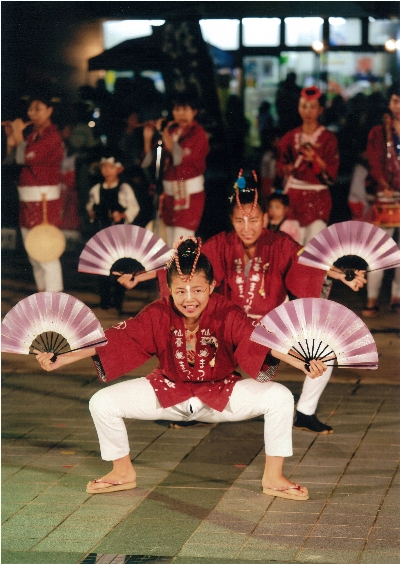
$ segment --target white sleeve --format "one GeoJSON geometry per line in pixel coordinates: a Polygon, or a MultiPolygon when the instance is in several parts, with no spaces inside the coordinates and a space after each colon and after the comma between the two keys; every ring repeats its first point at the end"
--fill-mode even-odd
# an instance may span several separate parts
{"type": "Polygon", "coordinates": [[[126,183],[122,183],[119,190],[118,196],[118,200],[120,205],[125,208],[126,223],[132,223],[137,216],[140,210],[134,191],[130,185],[126,183]]]}
{"type": "Polygon", "coordinates": [[[100,186],[100,184],[97,184],[91,188],[89,192],[89,194],[88,201],[86,205],[86,209],[89,214],[91,213],[95,204],[99,204],[100,186]]]}

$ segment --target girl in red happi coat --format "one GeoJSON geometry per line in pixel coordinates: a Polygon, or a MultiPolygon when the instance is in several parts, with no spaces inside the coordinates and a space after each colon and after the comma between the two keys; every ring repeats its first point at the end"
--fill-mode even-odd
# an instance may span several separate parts
{"type": "Polygon", "coordinates": [[[309,373],[301,361],[250,341],[253,323],[238,306],[213,292],[215,285],[212,266],[201,250],[201,241],[191,238],[178,245],[177,251],[166,271],[170,295],[147,306],[134,318],[129,319],[106,331],[107,345],[64,354],[51,361],[52,354],[36,352],[38,361],[44,369],[49,371],[86,357],[92,357],[101,381],[108,382],[122,376],[155,355],[159,361],[158,367],[146,377],[133,379],[107,387],[96,393],[90,401],[90,409],[99,438],[102,458],[113,462],[113,468],[106,476],[88,483],[86,492],[94,494],[136,488],[136,474],[130,458],[128,438],[123,418],[150,420],[161,419],[187,421],[194,419],[210,423],[238,421],[264,415],[264,432],[266,460],[262,483],[264,494],[298,500],[307,500],[307,489],[292,482],[282,475],[283,457],[292,455],[292,438],[293,396],[284,385],[270,381],[281,359],[314,378],[322,375],[327,366],[320,361],[311,361],[309,373]],[[243,379],[236,370],[240,364],[250,377],[243,379]]]}

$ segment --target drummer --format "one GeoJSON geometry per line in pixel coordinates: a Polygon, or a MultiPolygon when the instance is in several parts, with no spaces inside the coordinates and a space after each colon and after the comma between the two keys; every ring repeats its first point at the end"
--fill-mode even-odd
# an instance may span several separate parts
{"type": "MultiPolygon", "coordinates": [[[[7,156],[3,164],[10,164],[15,163],[23,165],[18,184],[19,206],[19,224],[24,242],[30,230],[43,222],[43,193],[47,203],[47,222],[60,228],[61,222],[61,164],[63,159],[64,149],[63,142],[56,126],[52,122],[54,103],[47,92],[35,92],[31,98],[28,110],[29,122],[19,118],[4,124],[7,138],[7,156]],[[24,129],[33,124],[33,131],[24,140],[24,129]]],[[[39,262],[29,257],[38,291],[63,291],[63,282],[61,264],[59,259],[48,262],[39,262]]]]}
{"type": "MultiPolygon", "coordinates": [[[[367,154],[370,176],[374,185],[377,198],[377,202],[382,201],[389,202],[393,205],[400,206],[400,82],[396,82],[388,89],[387,96],[389,113],[384,115],[383,124],[376,126],[369,132],[367,146],[367,154]]],[[[367,305],[362,311],[362,315],[366,317],[376,317],[379,313],[378,298],[383,279],[384,271],[380,270],[368,273],[367,298],[367,305]]],[[[400,268],[396,268],[391,287],[391,310],[396,313],[400,313],[400,268]]],[[[390,237],[394,237],[397,230],[397,240],[399,245],[399,223],[395,221],[393,225],[387,224],[379,225],[390,237]]]]}

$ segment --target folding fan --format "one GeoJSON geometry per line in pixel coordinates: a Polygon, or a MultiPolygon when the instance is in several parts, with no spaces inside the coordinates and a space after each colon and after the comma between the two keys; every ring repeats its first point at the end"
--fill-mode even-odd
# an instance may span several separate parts
{"type": "Polygon", "coordinates": [[[131,225],[115,225],[101,230],[88,241],[81,254],[78,265],[78,271],[88,273],[108,276],[116,261],[123,259],[133,259],[132,263],[137,261],[141,265],[133,267],[133,271],[143,270],[147,271],[160,269],[169,260],[171,251],[164,241],[147,229],[131,225]]]}
{"type": "Polygon", "coordinates": [[[368,369],[376,369],[378,365],[378,356],[374,339],[363,321],[349,309],[335,302],[319,298],[301,298],[282,304],[263,317],[252,333],[251,340],[304,361],[308,371],[310,360],[319,360],[332,365],[336,360],[338,367],[348,367],[368,369]]]}
{"type": "Polygon", "coordinates": [[[103,330],[98,320],[92,311],[81,301],[67,294],[60,292],[41,292],[32,295],[20,301],[7,313],[1,324],[1,351],[22,354],[30,354],[34,348],[42,352],[54,352],[54,361],[57,355],[84,348],[105,345],[107,341],[103,330]]]}
{"type": "Polygon", "coordinates": [[[334,224],[322,230],[313,238],[309,242],[300,253],[299,263],[324,270],[328,270],[334,265],[344,272],[348,281],[354,279],[356,269],[369,271],[390,269],[400,266],[400,252],[394,240],[382,229],[369,223],[358,221],[347,221],[334,224]]]}

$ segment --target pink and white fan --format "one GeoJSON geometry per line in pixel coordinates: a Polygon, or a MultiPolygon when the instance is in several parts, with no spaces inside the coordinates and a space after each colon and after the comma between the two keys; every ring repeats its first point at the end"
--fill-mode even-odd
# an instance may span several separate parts
{"type": "Polygon", "coordinates": [[[32,295],[18,302],[7,314],[1,324],[1,351],[20,354],[30,354],[34,348],[42,352],[54,352],[53,361],[60,354],[84,348],[105,345],[107,340],[99,321],[89,307],[79,300],[67,294],[60,292],[41,292],[32,295]]]}
{"type": "Polygon", "coordinates": [[[324,270],[328,270],[334,265],[346,274],[346,280],[353,280],[355,270],[365,270],[370,271],[392,269],[400,266],[400,252],[394,240],[382,229],[374,225],[364,222],[351,220],[346,222],[336,223],[320,231],[316,236],[311,239],[299,254],[299,263],[324,270]]]}
{"type": "Polygon", "coordinates": [[[268,347],[303,360],[308,368],[311,360],[320,360],[331,365],[335,363],[340,367],[350,367],[364,369],[376,369],[378,365],[378,355],[376,345],[370,332],[362,320],[350,310],[344,306],[329,300],[318,298],[301,298],[282,304],[263,317],[252,333],[251,340],[268,347]]]}
{"type": "Polygon", "coordinates": [[[115,263],[121,259],[132,259],[132,273],[162,269],[170,258],[171,251],[164,241],[149,230],[138,226],[128,225],[115,225],[101,230],[87,242],[79,258],[78,271],[93,274],[108,276],[115,263]]]}

